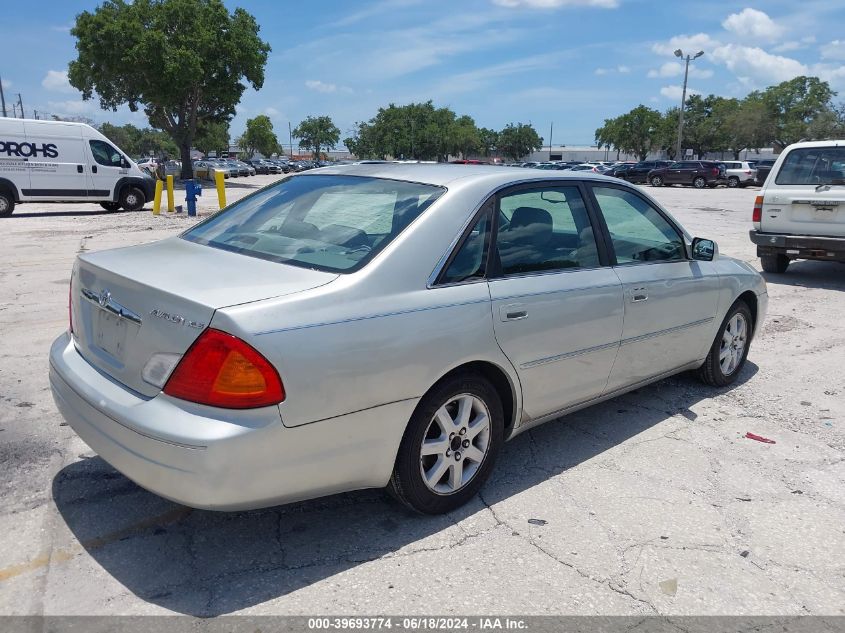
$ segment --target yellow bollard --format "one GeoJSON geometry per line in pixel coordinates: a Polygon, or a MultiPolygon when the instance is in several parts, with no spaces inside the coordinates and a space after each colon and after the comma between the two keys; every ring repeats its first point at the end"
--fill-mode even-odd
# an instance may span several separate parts
{"type": "Polygon", "coordinates": [[[168,212],[175,212],[174,191],[174,179],[173,175],[166,175],[167,183],[167,192],[168,212]]]}
{"type": "Polygon", "coordinates": [[[163,181],[159,180],[156,181],[154,198],[153,213],[155,215],[160,215],[162,194],[163,192],[163,181]]]}
{"type": "Polygon", "coordinates": [[[225,183],[224,182],[225,177],[224,173],[220,171],[215,171],[215,179],[218,197],[219,208],[222,209],[226,206],[225,183]]]}

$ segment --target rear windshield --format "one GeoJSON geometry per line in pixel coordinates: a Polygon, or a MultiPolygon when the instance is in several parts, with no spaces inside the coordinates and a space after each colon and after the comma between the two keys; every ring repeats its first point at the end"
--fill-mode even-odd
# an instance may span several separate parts
{"type": "Polygon", "coordinates": [[[839,185],[845,185],[845,147],[822,147],[818,148],[801,148],[793,150],[787,155],[777,175],[775,182],[780,185],[818,185],[822,184],[839,185]]]}
{"type": "Polygon", "coordinates": [[[245,198],[186,232],[180,237],[190,241],[254,257],[323,271],[350,272],[360,269],[438,198],[446,190],[440,187],[393,180],[354,176],[311,175],[292,177],[245,198]]]}

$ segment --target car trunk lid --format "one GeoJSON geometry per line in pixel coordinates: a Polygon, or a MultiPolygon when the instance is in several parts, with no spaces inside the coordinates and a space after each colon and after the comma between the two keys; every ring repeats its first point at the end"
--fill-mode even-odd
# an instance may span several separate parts
{"type": "Polygon", "coordinates": [[[200,245],[176,237],[151,244],[80,255],[72,279],[71,296],[75,345],[81,355],[99,370],[136,392],[151,397],[161,388],[144,380],[143,371],[154,355],[166,355],[171,359],[182,355],[208,325],[216,309],[304,291],[329,283],[339,275],[266,261],[200,245]]]}

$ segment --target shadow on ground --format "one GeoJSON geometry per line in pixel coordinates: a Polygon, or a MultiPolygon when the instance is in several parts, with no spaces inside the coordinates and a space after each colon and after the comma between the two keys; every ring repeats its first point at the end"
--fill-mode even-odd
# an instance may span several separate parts
{"type": "MultiPolygon", "coordinates": [[[[164,500],[138,487],[97,456],[66,466],[53,480],[53,498],[66,524],[91,557],[131,592],[143,600],[180,613],[206,617],[235,612],[282,596],[375,559],[431,548],[433,540],[445,548],[437,534],[500,501],[519,494],[590,459],[677,415],[694,425],[696,416],[689,408],[717,392],[686,374],[646,387],[526,432],[505,446],[493,475],[479,496],[463,508],[448,515],[433,517],[411,514],[380,491],[361,491],[256,511],[223,513],[194,510],[164,500]]],[[[750,379],[758,368],[748,362],[734,387],[750,379]]]]}
{"type": "Polygon", "coordinates": [[[48,205],[41,203],[28,203],[24,205],[17,206],[15,212],[5,221],[14,221],[15,219],[32,218],[57,217],[81,217],[105,215],[114,215],[116,216],[125,214],[150,213],[152,208],[145,208],[135,211],[109,211],[105,210],[98,205],[92,205],[91,209],[80,210],[76,209],[72,210],[63,210],[56,204],[57,210],[47,210],[48,205]]]}
{"type": "Polygon", "coordinates": [[[800,287],[845,291],[845,264],[836,262],[799,260],[791,262],[786,273],[781,274],[762,272],[767,284],[776,285],[786,285],[800,287]]]}

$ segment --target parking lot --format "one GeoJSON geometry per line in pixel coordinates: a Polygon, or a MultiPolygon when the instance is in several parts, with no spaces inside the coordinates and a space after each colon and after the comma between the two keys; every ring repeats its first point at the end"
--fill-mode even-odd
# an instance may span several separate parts
{"type": "MultiPolygon", "coordinates": [[[[737,384],[722,390],[706,387],[691,376],[677,376],[529,431],[508,444],[481,495],[459,511],[440,517],[413,516],[379,491],[363,491],[252,512],[216,513],[184,508],[142,490],[98,458],[63,421],[51,401],[46,356],[51,342],[67,325],[67,284],[73,259],[80,252],[140,243],[176,234],[196,220],[183,214],[107,213],[97,205],[22,205],[0,223],[5,237],[0,262],[0,612],[4,614],[341,614],[751,614],[758,615],[845,614],[845,265],[798,261],[783,275],[768,275],[770,311],[737,384]],[[771,445],[743,437],[749,432],[775,441],[771,445]]],[[[695,235],[717,240],[721,253],[760,265],[747,235],[756,189],[646,188],[695,235]]],[[[257,176],[226,181],[229,201],[279,177],[257,176]]],[[[201,216],[216,210],[216,194],[207,186],[199,205],[201,216]]],[[[171,276],[181,274],[164,260],[148,262],[171,276]]]]}

